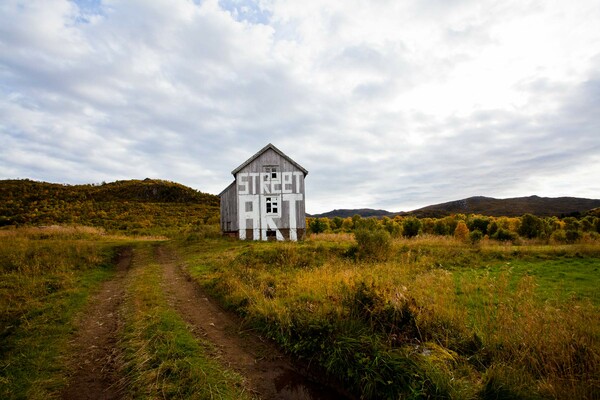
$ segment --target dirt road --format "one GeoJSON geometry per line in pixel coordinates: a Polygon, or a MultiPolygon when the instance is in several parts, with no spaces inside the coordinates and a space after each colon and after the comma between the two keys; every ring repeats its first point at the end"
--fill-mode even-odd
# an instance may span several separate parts
{"type": "Polygon", "coordinates": [[[73,356],[69,363],[74,372],[62,394],[62,398],[67,400],[118,399],[122,397],[118,383],[119,379],[118,373],[120,356],[117,344],[119,331],[123,323],[120,308],[125,294],[125,278],[131,263],[133,253],[131,248],[123,248],[119,250],[116,265],[116,275],[111,279],[103,283],[98,293],[91,299],[86,313],[79,319],[77,331],[71,344],[73,348],[72,352],[73,356]]]}
{"type": "MultiPolygon", "coordinates": [[[[259,399],[307,400],[344,398],[339,393],[317,383],[299,371],[291,360],[280,352],[272,343],[251,332],[240,331],[240,322],[236,317],[225,312],[200,289],[183,271],[176,255],[166,245],[158,245],[153,256],[162,268],[161,287],[166,296],[168,304],[178,312],[194,336],[201,340],[211,342],[215,350],[213,356],[224,366],[234,370],[244,377],[246,388],[259,399]]],[[[78,323],[78,329],[71,344],[74,356],[70,361],[72,374],[69,378],[69,382],[62,394],[62,399],[75,400],[118,399],[124,397],[126,388],[120,369],[121,357],[118,346],[120,332],[124,324],[122,306],[127,290],[127,274],[136,252],[130,248],[121,249],[117,262],[117,271],[114,277],[104,283],[98,293],[91,299],[89,307],[78,323]]]]}
{"type": "Polygon", "coordinates": [[[300,373],[288,357],[284,355],[270,342],[251,332],[240,331],[240,322],[223,310],[183,273],[174,255],[168,248],[161,246],[156,251],[157,259],[163,267],[164,275],[163,284],[170,302],[188,324],[197,337],[207,339],[217,348],[217,357],[227,366],[237,371],[247,379],[248,385],[254,393],[263,399],[304,399],[340,399],[340,394],[311,380],[305,375],[300,373]]]}

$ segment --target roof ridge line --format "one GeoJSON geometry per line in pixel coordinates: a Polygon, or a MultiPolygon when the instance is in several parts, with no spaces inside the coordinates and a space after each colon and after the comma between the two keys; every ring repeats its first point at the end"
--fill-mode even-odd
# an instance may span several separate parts
{"type": "Polygon", "coordinates": [[[284,158],[292,164],[303,172],[305,176],[308,174],[308,171],[292,159],[271,143],[269,143],[260,150],[231,172],[233,176],[234,175],[253,161],[257,158],[263,153],[269,149],[271,149],[284,158]]]}

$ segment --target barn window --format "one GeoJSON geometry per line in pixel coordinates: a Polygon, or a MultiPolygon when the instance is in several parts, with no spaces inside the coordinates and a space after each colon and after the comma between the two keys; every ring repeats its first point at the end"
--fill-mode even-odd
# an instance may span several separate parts
{"type": "Polygon", "coordinates": [[[245,211],[248,212],[252,212],[253,210],[253,203],[251,202],[245,202],[245,211]]]}
{"type": "Polygon", "coordinates": [[[265,166],[264,168],[266,173],[265,178],[266,180],[277,181],[280,179],[279,176],[279,167],[277,166],[265,166]]]}
{"type": "Polygon", "coordinates": [[[276,196],[269,196],[271,197],[266,197],[266,213],[269,214],[278,214],[279,210],[279,198],[276,196]]]}
{"type": "Polygon", "coordinates": [[[276,237],[276,231],[270,229],[268,230],[267,230],[266,234],[267,238],[272,238],[276,237]]]}

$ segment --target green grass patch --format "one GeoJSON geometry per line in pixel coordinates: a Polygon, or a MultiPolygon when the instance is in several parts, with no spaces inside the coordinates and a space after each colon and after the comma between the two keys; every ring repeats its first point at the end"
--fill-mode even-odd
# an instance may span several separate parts
{"type": "Polygon", "coordinates": [[[595,306],[600,306],[600,258],[584,256],[573,257],[559,256],[553,259],[527,257],[526,259],[516,258],[499,262],[494,260],[487,265],[478,268],[456,269],[454,271],[458,281],[463,280],[473,281],[488,276],[494,277],[496,279],[502,275],[508,276],[509,281],[509,288],[514,291],[525,276],[534,278],[536,296],[541,301],[557,301],[562,302],[570,300],[577,301],[591,301],[595,306]]]}

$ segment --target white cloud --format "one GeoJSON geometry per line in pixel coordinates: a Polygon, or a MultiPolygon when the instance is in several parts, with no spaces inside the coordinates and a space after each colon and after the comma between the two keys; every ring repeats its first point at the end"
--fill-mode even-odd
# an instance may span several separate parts
{"type": "Polygon", "coordinates": [[[216,194],[231,181],[230,171],[265,144],[271,141],[309,170],[307,211],[318,212],[334,208],[370,207],[403,210],[468,196],[566,195],[596,197],[599,189],[588,181],[600,172],[598,131],[600,34],[595,26],[600,17],[600,5],[594,1],[571,2],[555,1],[441,1],[401,2],[389,1],[305,2],[268,0],[83,2],[56,1],[10,2],[0,4],[0,169],[2,178],[24,177],[61,182],[91,182],[103,180],[155,177],[176,181],[216,194]]]}

